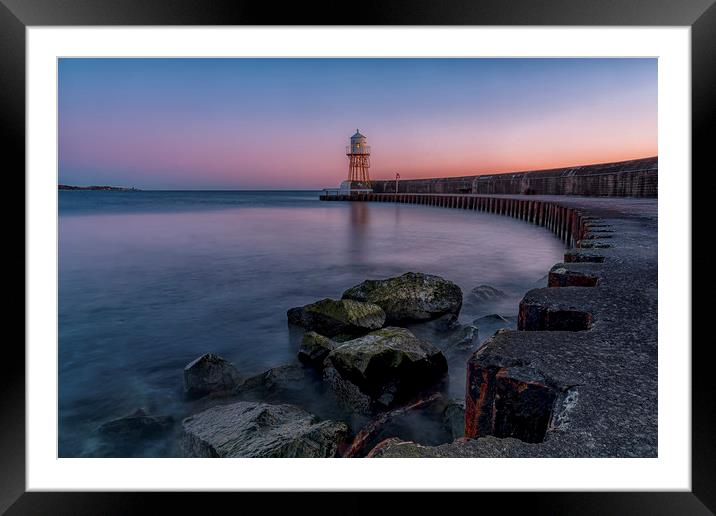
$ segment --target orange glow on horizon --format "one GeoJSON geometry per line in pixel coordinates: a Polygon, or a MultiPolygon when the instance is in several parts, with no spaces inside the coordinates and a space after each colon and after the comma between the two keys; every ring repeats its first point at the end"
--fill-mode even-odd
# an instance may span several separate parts
{"type": "Polygon", "coordinates": [[[375,173],[371,178],[377,180],[394,180],[396,171],[401,174],[401,179],[407,180],[414,179],[423,179],[501,174],[548,170],[599,164],[634,160],[659,156],[656,150],[645,149],[643,153],[636,154],[628,152],[605,155],[589,155],[580,160],[570,156],[566,156],[549,160],[537,161],[526,158],[475,167],[469,165],[453,164],[448,164],[444,167],[423,169],[402,170],[396,166],[394,171],[387,173],[383,171],[375,173]]]}

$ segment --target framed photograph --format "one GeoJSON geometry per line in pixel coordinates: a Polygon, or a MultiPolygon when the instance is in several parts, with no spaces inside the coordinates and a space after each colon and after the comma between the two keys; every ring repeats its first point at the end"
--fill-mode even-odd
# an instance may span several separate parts
{"type": "MultiPolygon", "coordinates": [[[[0,1],[3,121],[10,176],[24,192],[24,346],[9,344],[3,388],[1,509],[9,514],[127,514],[163,492],[197,492],[181,506],[202,508],[213,492],[294,491],[349,492],[406,491],[466,492],[485,503],[545,514],[710,514],[716,509],[709,339],[692,338],[692,226],[705,219],[693,215],[692,172],[705,166],[714,126],[716,11],[712,0],[691,0],[675,5],[659,2],[554,1],[537,8],[530,2],[373,3],[336,9],[301,5],[280,8],[248,2],[0,1]]],[[[371,509],[353,494],[358,512],[371,509]]]]}

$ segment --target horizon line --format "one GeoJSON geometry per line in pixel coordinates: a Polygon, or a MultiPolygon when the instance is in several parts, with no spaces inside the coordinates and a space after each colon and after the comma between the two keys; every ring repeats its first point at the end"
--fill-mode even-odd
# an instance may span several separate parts
{"type": "MultiPolygon", "coordinates": [[[[499,172],[490,172],[453,176],[437,176],[421,178],[401,178],[400,181],[413,181],[417,180],[426,181],[453,178],[462,178],[477,177],[495,175],[520,174],[536,172],[544,172],[562,170],[592,166],[625,163],[635,161],[654,159],[658,159],[658,154],[616,161],[597,162],[542,169],[526,169],[513,171],[499,172]]],[[[58,182],[58,187],[63,186],[77,187],[81,188],[100,187],[125,188],[130,189],[134,188],[143,191],[249,191],[277,191],[321,191],[323,188],[318,187],[314,188],[139,188],[132,186],[118,186],[97,184],[77,185],[72,185],[58,182]]],[[[395,179],[373,179],[370,181],[395,181],[395,179]]]]}

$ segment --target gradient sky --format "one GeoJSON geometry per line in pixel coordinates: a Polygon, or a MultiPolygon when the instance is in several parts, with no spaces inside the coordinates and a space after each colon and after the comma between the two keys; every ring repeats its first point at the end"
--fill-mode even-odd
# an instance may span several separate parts
{"type": "Polygon", "coordinates": [[[90,59],[64,58],[59,61],[59,181],[69,185],[107,184],[152,189],[266,189],[335,187],[347,176],[348,164],[343,150],[358,127],[372,147],[372,179],[393,178],[398,171],[402,178],[453,176],[537,169],[629,159],[657,155],[657,59],[90,59]]]}

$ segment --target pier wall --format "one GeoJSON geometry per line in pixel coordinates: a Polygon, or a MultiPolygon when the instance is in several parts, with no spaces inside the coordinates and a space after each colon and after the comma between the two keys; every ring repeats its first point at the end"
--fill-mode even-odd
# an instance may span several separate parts
{"type": "Polygon", "coordinates": [[[578,209],[562,206],[558,202],[549,200],[533,199],[528,196],[521,198],[471,195],[450,195],[391,193],[360,193],[362,194],[321,196],[321,200],[332,201],[379,202],[393,202],[408,204],[418,204],[439,207],[478,211],[506,215],[548,228],[553,232],[569,246],[576,246],[582,239],[585,233],[585,220],[578,209]]]}
{"type": "Polygon", "coordinates": [[[323,196],[325,200],[414,204],[505,215],[547,228],[566,243],[563,261],[554,265],[549,273],[546,287],[529,290],[519,304],[517,330],[500,330],[469,358],[466,368],[464,439],[433,447],[391,438],[379,443],[367,457],[657,457],[658,355],[658,305],[657,200],[555,195],[550,196],[413,193],[371,193],[337,196],[323,196]]]}
{"type": "MultiPolygon", "coordinates": [[[[398,193],[487,194],[516,194],[627,197],[656,198],[658,189],[658,157],[651,157],[635,160],[546,170],[473,176],[423,179],[398,180],[398,193]]],[[[371,182],[375,193],[395,193],[396,182],[392,180],[379,180],[371,182]]]]}

